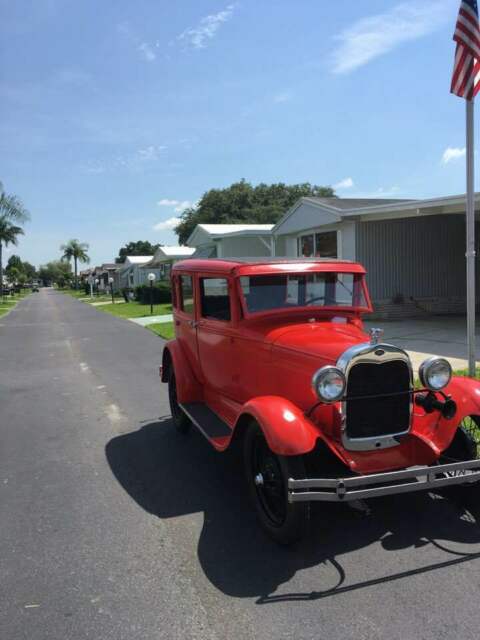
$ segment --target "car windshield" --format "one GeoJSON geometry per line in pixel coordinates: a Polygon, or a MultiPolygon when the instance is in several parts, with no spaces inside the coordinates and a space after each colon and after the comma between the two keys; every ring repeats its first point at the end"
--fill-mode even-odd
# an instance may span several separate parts
{"type": "Polygon", "coordinates": [[[277,274],[246,276],[240,277],[240,283],[248,312],[253,313],[278,309],[301,307],[347,307],[368,308],[363,285],[363,279],[361,275],[348,273],[322,272],[303,274],[277,274]]]}

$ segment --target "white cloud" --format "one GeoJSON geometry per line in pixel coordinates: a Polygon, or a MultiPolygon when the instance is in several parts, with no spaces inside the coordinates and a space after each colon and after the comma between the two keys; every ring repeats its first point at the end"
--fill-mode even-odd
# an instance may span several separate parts
{"type": "Polygon", "coordinates": [[[341,180],[337,183],[333,185],[333,188],[337,190],[353,188],[354,186],[354,182],[352,178],[348,177],[341,180]]]}
{"type": "Polygon", "coordinates": [[[197,204],[196,203],[188,200],[186,200],[178,203],[174,210],[175,212],[180,213],[184,211],[185,209],[193,207],[197,204]]]}
{"type": "Polygon", "coordinates": [[[126,21],[117,25],[117,31],[124,39],[135,47],[145,61],[149,62],[153,62],[156,58],[155,48],[158,48],[158,43],[152,45],[147,42],[142,40],[126,21]]]}
{"type": "Polygon", "coordinates": [[[165,198],[158,201],[157,204],[159,206],[174,206],[179,204],[179,202],[178,200],[170,199],[165,198]]]}
{"type": "Polygon", "coordinates": [[[229,4],[225,9],[215,14],[211,14],[203,17],[195,27],[189,28],[182,32],[176,39],[183,42],[195,49],[201,49],[207,47],[208,41],[214,38],[221,25],[230,20],[233,15],[236,4],[229,4]]]}
{"type": "Polygon", "coordinates": [[[154,225],[153,229],[156,231],[160,231],[171,230],[173,229],[180,223],[181,219],[180,217],[172,217],[164,221],[162,221],[154,225]]]}
{"type": "Polygon", "coordinates": [[[164,145],[148,145],[147,147],[138,149],[137,152],[137,157],[142,161],[147,161],[145,162],[153,161],[157,161],[161,153],[168,148],[164,145]]]}
{"type": "Polygon", "coordinates": [[[273,101],[275,103],[283,103],[288,102],[292,100],[292,96],[290,92],[284,92],[278,94],[274,96],[273,101]]]}
{"type": "Polygon", "coordinates": [[[465,156],[466,152],[466,148],[464,146],[463,148],[447,147],[444,152],[442,156],[442,163],[445,164],[449,163],[449,162],[457,160],[465,156]]]}
{"type": "Polygon", "coordinates": [[[177,213],[182,213],[185,209],[196,206],[197,203],[192,201],[186,200],[182,201],[174,199],[169,199],[165,198],[158,201],[156,205],[161,206],[174,207],[174,211],[177,213]]]}
{"type": "Polygon", "coordinates": [[[340,33],[336,38],[340,42],[337,48],[333,53],[331,59],[333,73],[347,73],[392,50],[405,41],[413,40],[429,34],[437,29],[450,18],[453,0],[427,1],[415,0],[398,4],[386,12],[361,19],[340,33]]]}
{"type": "Polygon", "coordinates": [[[138,47],[138,50],[141,52],[144,57],[146,61],[151,62],[155,60],[156,58],[156,54],[154,51],[152,46],[146,42],[142,42],[138,47]]]}

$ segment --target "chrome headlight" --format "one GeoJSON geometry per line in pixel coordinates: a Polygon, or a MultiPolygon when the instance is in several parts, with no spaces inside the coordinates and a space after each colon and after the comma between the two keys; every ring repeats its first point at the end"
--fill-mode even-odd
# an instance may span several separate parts
{"type": "Polygon", "coordinates": [[[346,380],[342,371],[334,366],[328,365],[319,369],[314,375],[312,379],[312,385],[315,392],[321,400],[327,403],[335,402],[341,399],[344,394],[346,386],[346,380]]]}
{"type": "Polygon", "coordinates": [[[419,368],[419,374],[420,380],[423,386],[428,388],[433,391],[438,391],[444,388],[450,381],[452,374],[452,369],[450,364],[446,359],[434,356],[424,361],[419,368]]]}

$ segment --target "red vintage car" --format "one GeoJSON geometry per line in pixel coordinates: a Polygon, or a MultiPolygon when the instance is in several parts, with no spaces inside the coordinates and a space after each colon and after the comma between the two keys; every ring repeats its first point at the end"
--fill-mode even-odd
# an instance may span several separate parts
{"type": "Polygon", "coordinates": [[[176,337],[165,345],[161,370],[162,382],[167,382],[173,421],[177,430],[185,434],[193,422],[218,452],[241,442],[248,487],[261,525],[276,541],[287,544],[299,540],[307,528],[310,501],[358,502],[371,497],[458,485],[469,492],[480,478],[480,382],[464,377],[452,377],[451,365],[441,357],[428,358],[419,369],[419,384],[415,384],[410,358],[403,349],[381,341],[381,330],[364,331],[362,316],[372,310],[362,265],[342,260],[307,259],[297,260],[275,259],[240,260],[192,259],[176,263],[171,273],[176,337]]]}

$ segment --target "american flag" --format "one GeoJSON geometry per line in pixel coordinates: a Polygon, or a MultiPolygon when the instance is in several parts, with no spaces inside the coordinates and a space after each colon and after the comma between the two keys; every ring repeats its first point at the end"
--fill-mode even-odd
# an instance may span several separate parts
{"type": "Polygon", "coordinates": [[[453,39],[456,43],[455,59],[451,85],[451,92],[456,95],[470,100],[474,98],[480,89],[480,30],[479,26],[477,0],[462,0],[461,2],[453,39]]]}

